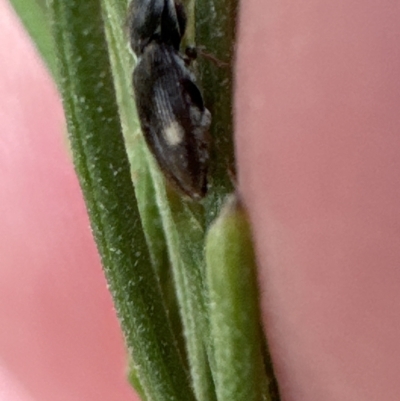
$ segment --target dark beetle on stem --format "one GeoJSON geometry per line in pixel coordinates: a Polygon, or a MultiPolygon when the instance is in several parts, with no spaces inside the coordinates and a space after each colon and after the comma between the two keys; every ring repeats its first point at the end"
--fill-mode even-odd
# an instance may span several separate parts
{"type": "Polygon", "coordinates": [[[133,84],[135,99],[142,130],[149,147],[167,179],[190,198],[197,199],[204,197],[207,191],[207,176],[210,141],[208,131],[211,121],[211,115],[205,107],[201,93],[195,82],[195,78],[179,50],[181,41],[186,25],[186,15],[182,4],[176,0],[132,0],[129,11],[129,24],[130,44],[138,59],[133,75],[133,84]]]}

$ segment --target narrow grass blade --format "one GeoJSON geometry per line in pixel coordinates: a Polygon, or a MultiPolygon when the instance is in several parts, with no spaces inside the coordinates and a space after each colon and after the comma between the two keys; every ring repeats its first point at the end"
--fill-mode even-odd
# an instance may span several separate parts
{"type": "Polygon", "coordinates": [[[110,288],[130,352],[134,360],[138,378],[147,398],[153,401],[171,400],[194,400],[192,390],[170,327],[159,282],[151,266],[151,261],[141,224],[121,129],[105,37],[100,1],[62,0],[52,0],[50,4],[53,18],[53,26],[61,70],[61,85],[76,168],[89,212],[92,226],[110,288]]]}
{"type": "Polygon", "coordinates": [[[164,187],[158,183],[159,178],[156,174],[153,178],[155,182],[156,195],[161,205],[165,206],[161,214],[165,232],[168,232],[167,239],[171,261],[184,331],[188,359],[194,390],[198,401],[211,401],[216,400],[215,389],[209,360],[210,356],[210,343],[206,302],[206,296],[203,248],[204,240],[204,227],[200,217],[202,213],[193,213],[188,204],[184,203],[176,194],[170,194],[168,203],[163,202],[167,197],[164,187]]]}
{"type": "Polygon", "coordinates": [[[233,77],[236,28],[237,0],[196,0],[195,4],[196,28],[196,45],[211,57],[199,56],[197,60],[200,80],[203,90],[205,103],[212,115],[212,123],[211,127],[212,145],[210,180],[210,189],[206,204],[207,212],[207,226],[218,216],[224,197],[233,190],[235,173],[234,158],[233,133],[233,77]]]}
{"type": "Polygon", "coordinates": [[[173,191],[167,191],[163,177],[144,143],[138,128],[138,122],[132,95],[132,82],[133,58],[128,50],[128,39],[123,29],[126,18],[126,7],[121,3],[116,4],[111,0],[103,0],[106,29],[121,120],[132,169],[132,174],[135,178],[135,189],[144,229],[159,279],[163,287],[164,296],[168,305],[171,322],[178,340],[184,337],[186,345],[180,340],[181,349],[185,347],[196,397],[202,401],[211,401],[215,399],[215,391],[208,360],[209,336],[204,295],[204,257],[203,252],[204,236],[203,207],[185,201],[173,191]],[[168,265],[164,258],[164,250],[168,251],[168,265]],[[171,276],[175,287],[172,292],[171,276]]]}
{"type": "Polygon", "coordinates": [[[46,2],[35,0],[10,0],[11,3],[33,41],[41,56],[54,78],[56,77],[57,71],[57,66],[55,49],[53,37],[51,31],[49,17],[45,3],[46,2]]]}

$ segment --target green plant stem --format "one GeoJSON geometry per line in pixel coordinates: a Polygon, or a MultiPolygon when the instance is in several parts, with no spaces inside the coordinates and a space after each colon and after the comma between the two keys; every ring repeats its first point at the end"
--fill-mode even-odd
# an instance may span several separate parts
{"type": "Polygon", "coordinates": [[[163,288],[164,298],[168,306],[170,320],[182,349],[185,347],[195,392],[198,400],[211,401],[216,398],[208,360],[208,353],[209,336],[204,295],[204,265],[203,250],[204,236],[203,207],[185,201],[173,191],[167,191],[162,175],[148,150],[138,129],[138,122],[132,95],[132,57],[128,51],[128,37],[121,32],[126,11],[120,3],[116,5],[110,0],[103,0],[106,30],[109,46],[114,79],[124,135],[132,168],[132,174],[135,178],[135,189],[144,230],[156,271],[163,288]],[[163,250],[168,250],[168,264],[165,260],[163,250]],[[187,345],[183,346],[181,321],[183,325],[183,334],[187,345]],[[173,278],[174,291],[172,291],[171,274],[173,278]]]}
{"type": "Polygon", "coordinates": [[[60,80],[75,164],[88,209],[94,234],[102,259],[104,269],[129,349],[132,355],[140,382],[149,400],[194,400],[192,390],[170,327],[158,280],[151,266],[151,262],[138,211],[119,119],[103,25],[100,1],[62,0],[53,0],[50,6],[52,11],[54,32],[61,72],[60,80]]]}
{"type": "Polygon", "coordinates": [[[212,146],[209,194],[206,201],[207,219],[207,226],[217,217],[225,196],[233,190],[235,175],[233,138],[233,76],[236,27],[237,0],[196,0],[195,8],[196,40],[196,45],[223,63],[225,65],[217,65],[206,57],[198,57],[199,77],[203,90],[205,103],[212,115],[211,133],[212,139],[212,146]]]}
{"type": "MultiPolygon", "coordinates": [[[[212,401],[216,399],[214,384],[209,363],[209,334],[205,294],[203,246],[204,242],[204,229],[202,224],[176,194],[171,193],[169,199],[168,207],[163,209],[162,218],[165,231],[169,233],[167,237],[177,294],[183,326],[190,370],[197,401],[212,401]]],[[[156,195],[161,204],[166,196],[162,186],[157,185],[157,181],[161,177],[153,176],[156,186],[156,195]]]]}
{"type": "Polygon", "coordinates": [[[37,48],[47,67],[55,79],[57,76],[57,64],[54,41],[51,31],[47,10],[44,1],[34,0],[10,0],[11,3],[37,48]]]}

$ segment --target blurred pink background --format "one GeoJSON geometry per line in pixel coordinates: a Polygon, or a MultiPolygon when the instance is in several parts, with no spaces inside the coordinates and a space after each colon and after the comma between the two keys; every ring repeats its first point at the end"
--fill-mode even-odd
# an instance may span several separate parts
{"type": "Polygon", "coordinates": [[[400,401],[400,41],[400,5],[390,0],[341,0],[337,1],[311,0],[304,2],[289,0],[246,0],[241,3],[238,56],[236,106],[236,134],[240,189],[248,206],[253,224],[261,272],[262,300],[264,319],[274,356],[284,401],[400,401]]]}
{"type": "Polygon", "coordinates": [[[79,186],[68,155],[65,137],[65,124],[60,100],[54,85],[11,8],[5,0],[0,0],[0,259],[0,401],[30,400],[69,401],[73,400],[98,401],[136,400],[126,380],[126,357],[123,342],[91,233],[79,186]]]}

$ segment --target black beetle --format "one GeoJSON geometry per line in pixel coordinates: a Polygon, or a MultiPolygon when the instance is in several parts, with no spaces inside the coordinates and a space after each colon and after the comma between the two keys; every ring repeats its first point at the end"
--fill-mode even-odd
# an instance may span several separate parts
{"type": "Polygon", "coordinates": [[[210,142],[208,131],[211,121],[211,115],[204,105],[203,99],[193,74],[189,69],[184,57],[179,51],[181,41],[186,25],[186,16],[183,6],[179,1],[169,0],[133,0],[130,5],[129,16],[129,30],[131,46],[138,59],[133,74],[133,85],[135,99],[142,130],[147,143],[166,178],[184,193],[195,200],[205,196],[207,189],[207,176],[210,142]]]}

